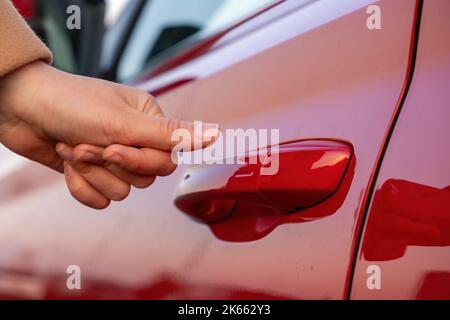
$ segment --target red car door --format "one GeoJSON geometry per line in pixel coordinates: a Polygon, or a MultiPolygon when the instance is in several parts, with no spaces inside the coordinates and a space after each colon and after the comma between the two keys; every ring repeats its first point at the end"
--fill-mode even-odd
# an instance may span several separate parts
{"type": "Polygon", "coordinates": [[[450,9],[450,2],[443,0],[424,2],[419,38],[416,64],[410,89],[389,143],[378,177],[356,265],[352,295],[353,299],[450,299],[450,193],[450,145],[449,141],[450,133],[448,122],[450,115],[448,104],[450,97],[448,86],[450,82],[450,22],[446,14],[450,9]],[[378,277],[378,287],[374,286],[375,279],[370,280],[368,286],[364,280],[368,278],[367,270],[376,266],[376,275],[372,269],[368,274],[378,277]]]}
{"type": "Polygon", "coordinates": [[[334,140],[351,145],[351,160],[337,191],[320,203],[275,219],[264,212],[241,210],[243,221],[230,219],[210,225],[196,221],[181,212],[174,204],[174,193],[184,176],[186,166],[180,166],[172,176],[158,180],[149,190],[134,191],[127,201],[113,205],[100,215],[75,203],[69,196],[62,181],[42,186],[36,191],[0,204],[1,276],[34,298],[79,296],[93,298],[246,298],[341,299],[347,296],[349,279],[368,187],[389,127],[404,93],[405,82],[409,75],[417,9],[417,0],[375,2],[381,12],[381,30],[373,30],[367,27],[367,9],[374,1],[357,1],[331,1],[283,2],[225,34],[222,44],[214,46],[204,54],[188,59],[151,79],[142,81],[138,86],[150,91],[165,87],[172,88],[158,97],[166,116],[220,123],[222,129],[230,128],[279,129],[281,143],[303,140],[334,140]],[[72,292],[66,288],[66,270],[68,265],[78,265],[82,271],[82,290],[72,292]],[[246,30],[250,24],[257,24],[257,28],[246,30]],[[179,84],[174,90],[171,84],[179,84]]]}

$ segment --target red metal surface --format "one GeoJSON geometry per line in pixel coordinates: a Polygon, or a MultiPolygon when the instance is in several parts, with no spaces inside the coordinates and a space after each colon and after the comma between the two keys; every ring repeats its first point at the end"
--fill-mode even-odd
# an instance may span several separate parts
{"type": "MultiPolygon", "coordinates": [[[[383,30],[367,30],[365,23],[367,17],[366,8],[370,1],[329,2],[319,1],[299,9],[205,55],[200,56],[139,85],[144,89],[159,88],[182,79],[197,79],[160,95],[159,102],[167,116],[209,122],[219,122],[222,128],[279,128],[281,143],[321,137],[351,142],[354,152],[348,170],[337,192],[319,204],[292,214],[281,224],[275,219],[260,219],[267,213],[242,206],[246,213],[218,224],[206,225],[198,223],[182,214],[173,204],[173,194],[186,168],[182,166],[171,176],[160,180],[148,190],[135,190],[126,201],[114,204],[101,215],[76,203],[66,191],[62,177],[56,183],[40,185],[36,190],[0,202],[0,295],[35,298],[85,297],[92,298],[104,297],[106,292],[117,298],[220,298],[261,297],[308,299],[315,298],[341,299],[345,295],[346,275],[354,250],[352,244],[363,203],[362,199],[405,79],[408,68],[411,29],[414,21],[415,0],[405,1],[379,1],[383,14],[383,30]],[[80,266],[82,273],[82,291],[67,290],[65,269],[72,264],[80,266]]],[[[7,183],[15,180],[13,171],[7,183]]],[[[0,191],[6,182],[2,179],[0,185],[0,191]]],[[[276,7],[288,5],[286,1],[276,7]]]]}
{"type": "MultiPolygon", "coordinates": [[[[417,48],[417,40],[421,9],[422,4],[420,0],[416,0],[413,21],[410,36],[410,41],[407,68],[402,88],[391,117],[380,148],[377,155],[377,159],[371,173],[371,175],[364,193],[363,201],[361,207],[356,226],[356,230],[352,245],[352,251],[356,252],[360,243],[362,228],[370,200],[371,199],[375,183],[388,143],[407,94],[411,81],[412,73],[415,66],[415,56],[417,48]]],[[[351,285],[352,285],[356,255],[352,256],[348,269],[344,298],[349,298],[351,285]]]]}
{"type": "Polygon", "coordinates": [[[27,20],[34,18],[35,14],[35,4],[36,0],[13,0],[12,2],[22,16],[27,20]]]}
{"type": "Polygon", "coordinates": [[[362,247],[364,258],[369,261],[384,261],[397,259],[404,256],[408,246],[450,246],[450,186],[440,189],[404,180],[388,179],[375,194],[370,218],[362,247]]]}
{"type": "Polygon", "coordinates": [[[266,149],[259,150],[233,160],[233,164],[217,164],[196,166],[186,172],[178,187],[175,204],[179,209],[194,218],[207,223],[219,222],[224,219],[233,218],[241,211],[239,207],[243,202],[261,209],[266,207],[270,208],[275,216],[288,214],[318,204],[336,192],[350,161],[351,147],[346,144],[333,141],[310,140],[308,141],[294,142],[266,149]],[[266,174],[261,168],[269,168],[273,165],[277,167],[272,174],[266,174]],[[272,163],[265,163],[265,159],[271,159],[272,163]]]}
{"type": "Polygon", "coordinates": [[[358,255],[351,295],[352,299],[450,299],[449,283],[450,263],[450,173],[448,164],[450,163],[450,128],[447,123],[450,116],[448,105],[450,97],[448,86],[450,82],[450,22],[445,13],[450,10],[450,3],[444,0],[424,1],[415,70],[410,88],[388,146],[376,183],[376,190],[371,205],[358,255]],[[365,283],[368,276],[366,270],[369,265],[378,265],[381,272],[381,290],[370,290],[365,283]]]}
{"type": "Polygon", "coordinates": [[[309,223],[315,220],[327,217],[333,215],[340,209],[344,202],[350,188],[355,171],[355,158],[352,157],[349,164],[343,179],[340,184],[337,192],[333,194],[324,201],[317,204],[313,208],[308,208],[289,214],[274,214],[274,210],[269,207],[263,208],[243,203],[236,209],[231,218],[217,223],[208,225],[212,233],[219,239],[230,242],[246,242],[259,240],[265,237],[278,227],[288,224],[309,223]]]}

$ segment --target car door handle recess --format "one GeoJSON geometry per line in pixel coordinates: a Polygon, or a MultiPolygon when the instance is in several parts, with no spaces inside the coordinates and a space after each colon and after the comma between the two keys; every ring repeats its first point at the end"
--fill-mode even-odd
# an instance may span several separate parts
{"type": "Polygon", "coordinates": [[[289,214],[315,205],[323,201],[336,192],[349,164],[352,153],[352,146],[343,142],[331,140],[306,140],[282,144],[275,148],[268,148],[263,152],[271,152],[270,157],[274,156],[274,152],[278,152],[278,171],[274,174],[263,174],[262,168],[268,165],[261,162],[257,156],[258,152],[246,154],[242,159],[246,162],[242,164],[223,164],[201,165],[190,168],[186,171],[176,191],[175,204],[181,211],[198,220],[207,223],[213,223],[226,219],[240,202],[245,202],[257,206],[274,208],[275,214],[289,214]],[[259,161],[249,161],[255,156],[259,161]]]}

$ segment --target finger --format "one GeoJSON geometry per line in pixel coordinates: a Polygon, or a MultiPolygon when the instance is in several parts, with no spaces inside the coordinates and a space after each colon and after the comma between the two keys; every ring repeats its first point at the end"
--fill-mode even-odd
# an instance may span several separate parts
{"type": "Polygon", "coordinates": [[[130,185],[116,176],[111,172],[105,168],[100,166],[87,163],[80,161],[75,161],[70,163],[72,167],[98,191],[106,197],[114,201],[120,201],[125,199],[129,195],[130,189],[130,185]]]}
{"type": "Polygon", "coordinates": [[[73,161],[74,156],[73,155],[73,148],[70,146],[64,143],[60,142],[58,142],[55,147],[55,149],[59,156],[66,161],[69,162],[73,161]]]}
{"type": "Polygon", "coordinates": [[[109,206],[110,200],[108,199],[100,193],[93,187],[78,173],[66,162],[64,162],[64,171],[66,183],[69,190],[72,196],[81,203],[92,208],[97,209],[103,209],[109,206]]]}
{"type": "Polygon", "coordinates": [[[150,94],[145,91],[135,88],[129,87],[125,87],[121,85],[118,85],[118,90],[122,91],[122,96],[125,97],[126,101],[130,107],[134,108],[139,111],[145,113],[149,115],[159,116],[163,116],[163,113],[156,99],[150,94]]]}
{"type": "Polygon", "coordinates": [[[107,163],[106,162],[103,158],[103,153],[105,149],[104,147],[94,146],[96,145],[85,144],[81,144],[76,146],[73,148],[73,158],[83,162],[100,165],[104,165],[107,163]]]}
{"type": "Polygon", "coordinates": [[[88,182],[99,192],[109,199],[116,201],[120,201],[126,198],[130,191],[130,185],[119,178],[105,168],[101,166],[81,161],[75,157],[74,149],[62,143],[59,143],[57,149],[58,152],[64,160],[88,182]]]}
{"type": "Polygon", "coordinates": [[[154,148],[161,150],[170,151],[176,147],[180,149],[179,151],[190,151],[200,149],[207,146],[216,140],[219,134],[219,128],[218,124],[206,123],[198,122],[194,123],[182,121],[181,120],[155,116],[152,116],[133,110],[120,118],[120,123],[115,130],[113,135],[118,143],[131,146],[154,148]]]}
{"type": "Polygon", "coordinates": [[[104,148],[86,144],[76,146],[73,150],[74,158],[78,161],[92,163],[104,166],[116,176],[127,183],[134,186],[138,188],[146,188],[153,184],[156,179],[155,175],[147,175],[137,174],[128,171],[122,168],[117,165],[107,161],[102,158],[104,150],[104,148]]]}
{"type": "Polygon", "coordinates": [[[162,111],[156,99],[151,95],[146,92],[143,93],[145,94],[140,95],[138,100],[137,109],[138,110],[147,114],[159,117],[163,117],[164,116],[162,111]]]}
{"type": "Polygon", "coordinates": [[[127,183],[137,188],[142,189],[146,188],[152,185],[156,181],[156,176],[146,175],[135,174],[123,169],[116,165],[108,162],[106,168],[116,176],[127,183]]]}
{"type": "Polygon", "coordinates": [[[107,147],[103,153],[103,159],[116,165],[123,169],[136,174],[150,176],[166,176],[172,173],[176,169],[176,165],[172,160],[169,152],[148,148],[141,148],[141,149],[119,145],[112,145],[107,147]]]}

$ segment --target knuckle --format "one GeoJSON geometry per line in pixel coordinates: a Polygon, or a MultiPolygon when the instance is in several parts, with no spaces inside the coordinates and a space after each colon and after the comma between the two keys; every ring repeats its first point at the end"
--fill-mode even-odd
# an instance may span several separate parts
{"type": "Polygon", "coordinates": [[[80,161],[77,161],[75,167],[78,172],[84,176],[89,176],[91,175],[93,166],[80,161]]]}
{"type": "Polygon", "coordinates": [[[116,170],[118,166],[115,164],[109,161],[105,160],[103,162],[103,167],[108,170],[114,173],[115,173],[116,170]]]}
{"type": "Polygon", "coordinates": [[[161,128],[162,130],[162,132],[169,134],[169,135],[173,133],[176,129],[180,128],[181,122],[179,119],[165,119],[167,120],[162,122],[163,127],[161,128]]]}
{"type": "Polygon", "coordinates": [[[146,94],[145,100],[145,104],[144,104],[146,108],[151,108],[155,106],[156,105],[157,105],[156,99],[150,94],[146,94]]]}

